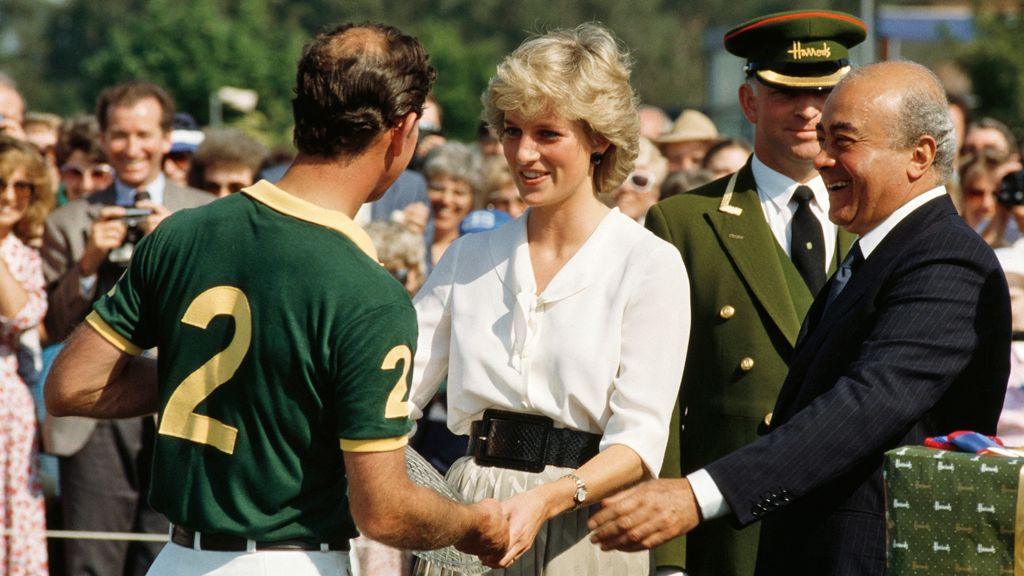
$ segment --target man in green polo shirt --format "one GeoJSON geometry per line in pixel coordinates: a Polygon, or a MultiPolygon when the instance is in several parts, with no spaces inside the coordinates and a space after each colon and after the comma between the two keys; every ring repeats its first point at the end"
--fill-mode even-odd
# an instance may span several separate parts
{"type": "Polygon", "coordinates": [[[409,482],[403,455],[410,427],[406,400],[417,333],[415,314],[403,288],[379,264],[370,239],[351,219],[362,203],[378,198],[404,169],[415,149],[418,116],[435,74],[420,43],[388,25],[345,25],[316,38],[305,48],[299,66],[294,107],[298,158],[276,187],[264,181],[209,206],[176,214],[140,243],[128,270],[71,338],[53,367],[46,389],[47,407],[53,414],[116,418],[159,412],[150,501],[173,523],[172,542],[160,554],[149,574],[337,574],[347,574],[347,541],[360,531],[379,542],[404,548],[429,549],[453,544],[490,562],[499,560],[507,542],[507,523],[494,500],[463,507],[409,482]],[[152,346],[160,349],[158,364],[137,355],[152,346]]]}

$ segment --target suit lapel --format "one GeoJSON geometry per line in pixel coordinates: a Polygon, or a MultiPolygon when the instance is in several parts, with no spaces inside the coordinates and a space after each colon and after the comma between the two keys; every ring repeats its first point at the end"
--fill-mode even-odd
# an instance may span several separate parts
{"type": "Polygon", "coordinates": [[[719,239],[746,284],[791,345],[795,345],[800,325],[800,321],[787,288],[785,277],[775,249],[776,241],[765,219],[756,190],[753,174],[749,163],[736,174],[731,190],[727,190],[718,209],[707,213],[707,217],[719,239]]]}
{"type": "Polygon", "coordinates": [[[184,190],[180,187],[168,180],[167,180],[165,185],[163,202],[165,206],[172,212],[175,212],[188,207],[184,202],[185,198],[184,190]]]}
{"type": "MultiPolygon", "coordinates": [[[[814,302],[801,331],[791,369],[801,363],[807,362],[816,355],[825,338],[820,336],[834,331],[834,325],[854,308],[869,291],[887,274],[892,264],[907,247],[914,244],[916,236],[926,232],[927,227],[924,223],[955,211],[949,196],[942,196],[925,204],[909,214],[891,231],[872,253],[827,311],[823,308],[834,277],[830,279],[814,302]]],[[[776,412],[781,413],[799,387],[799,383],[787,378],[776,405],[776,412]]]]}

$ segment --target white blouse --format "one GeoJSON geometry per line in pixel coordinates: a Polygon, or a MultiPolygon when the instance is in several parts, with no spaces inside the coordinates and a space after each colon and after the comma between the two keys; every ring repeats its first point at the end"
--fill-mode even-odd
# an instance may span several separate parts
{"type": "Polygon", "coordinates": [[[471,425],[488,407],[551,417],[557,426],[604,435],[599,449],[618,443],[634,449],[651,475],[656,478],[661,466],[685,360],[690,325],[689,284],[679,251],[618,211],[613,209],[538,296],[527,242],[526,215],[493,231],[463,236],[450,246],[414,300],[418,316],[419,334],[411,398],[412,417],[417,420],[447,374],[448,425],[454,434],[467,435],[471,425]]]}

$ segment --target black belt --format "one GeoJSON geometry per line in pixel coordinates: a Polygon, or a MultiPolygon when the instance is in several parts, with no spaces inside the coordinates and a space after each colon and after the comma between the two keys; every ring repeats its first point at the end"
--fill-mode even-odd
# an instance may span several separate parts
{"type": "MultiPolygon", "coordinates": [[[[243,537],[219,533],[199,533],[199,549],[209,551],[240,552],[247,551],[249,539],[243,537]]],[[[298,539],[270,541],[255,541],[255,550],[260,551],[276,550],[281,551],[323,551],[324,547],[320,543],[308,540],[298,539]]],[[[171,539],[174,543],[187,548],[194,548],[196,532],[176,525],[173,529],[171,539]]],[[[339,542],[326,542],[326,551],[349,551],[349,540],[339,542]]]]}
{"type": "Polygon", "coordinates": [[[483,419],[472,423],[468,451],[477,464],[539,473],[548,465],[577,468],[598,454],[602,435],[578,431],[556,428],[549,417],[489,409],[484,412],[483,419]]]}

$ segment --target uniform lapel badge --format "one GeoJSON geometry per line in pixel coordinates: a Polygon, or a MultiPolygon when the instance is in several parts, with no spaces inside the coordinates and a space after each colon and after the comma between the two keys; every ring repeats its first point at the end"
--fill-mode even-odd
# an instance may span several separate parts
{"type": "Polygon", "coordinates": [[[737,216],[741,215],[744,209],[731,205],[731,201],[736,182],[739,172],[738,172],[734,172],[728,183],[719,207],[719,211],[725,213],[737,216]]]}

